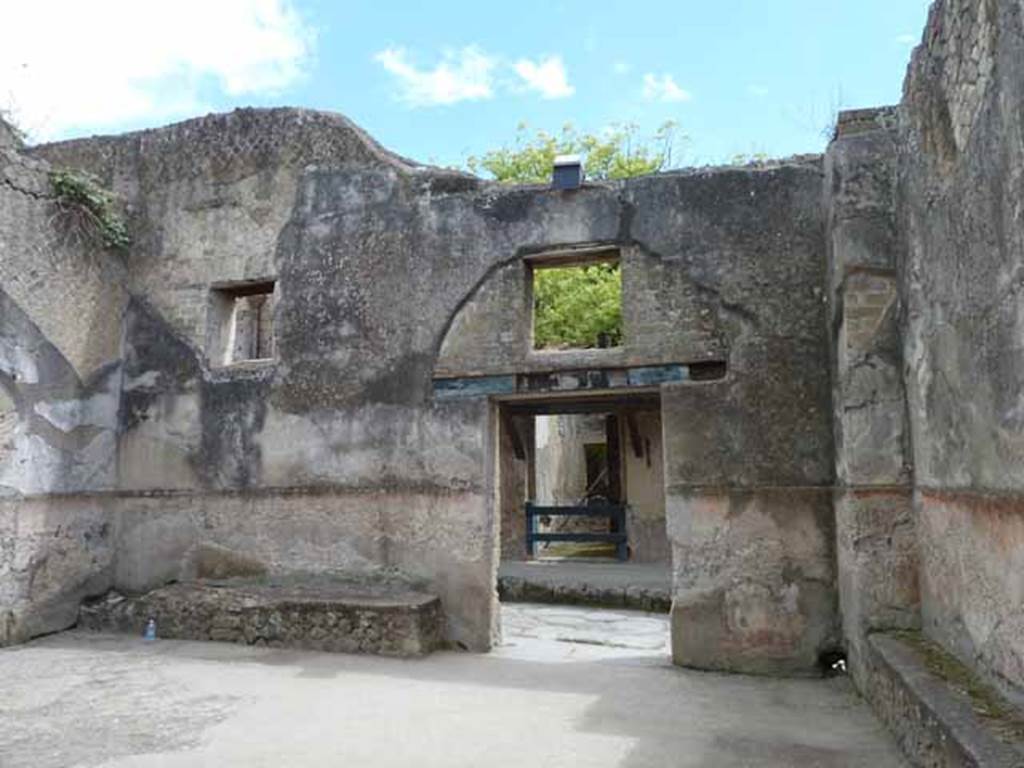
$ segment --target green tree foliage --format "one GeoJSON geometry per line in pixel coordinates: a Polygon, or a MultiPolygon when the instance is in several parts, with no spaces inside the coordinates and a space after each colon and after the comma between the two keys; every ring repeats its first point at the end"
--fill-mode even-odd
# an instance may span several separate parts
{"type": "Polygon", "coordinates": [[[467,158],[467,166],[474,173],[486,172],[496,180],[505,183],[547,183],[551,179],[553,160],[559,154],[578,154],[583,157],[586,177],[595,180],[627,178],[661,171],[672,167],[674,147],[685,140],[674,121],[664,123],[650,138],[641,137],[636,124],[621,124],[600,135],[579,132],[570,124],[565,125],[557,136],[543,131],[530,132],[526,123],[519,123],[515,144],[467,158]]]}
{"type": "Polygon", "coordinates": [[[592,265],[536,269],[534,273],[534,343],[536,348],[583,348],[620,345],[622,338],[621,292],[621,271],[618,264],[597,263],[592,265]]]}
{"type": "Polygon", "coordinates": [[[767,153],[758,151],[749,153],[735,153],[728,164],[735,166],[760,166],[769,162],[770,158],[767,153]]]}

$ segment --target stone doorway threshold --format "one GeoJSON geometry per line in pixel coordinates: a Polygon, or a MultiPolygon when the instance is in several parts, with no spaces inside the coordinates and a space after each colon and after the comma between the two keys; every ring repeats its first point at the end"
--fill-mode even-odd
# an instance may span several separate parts
{"type": "Polygon", "coordinates": [[[667,613],[671,606],[671,570],[667,563],[646,564],[636,563],[621,563],[611,560],[564,560],[545,559],[529,561],[507,561],[500,564],[498,572],[498,592],[503,603],[524,602],[599,606],[613,608],[625,608],[663,613],[667,613]]]}

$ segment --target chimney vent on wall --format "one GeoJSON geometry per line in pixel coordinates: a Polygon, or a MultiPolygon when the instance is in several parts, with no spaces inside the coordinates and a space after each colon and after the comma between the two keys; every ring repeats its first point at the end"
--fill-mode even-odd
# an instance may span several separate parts
{"type": "Polygon", "coordinates": [[[552,189],[566,190],[577,189],[583,184],[584,173],[582,160],[579,155],[560,155],[555,158],[553,166],[552,189]]]}

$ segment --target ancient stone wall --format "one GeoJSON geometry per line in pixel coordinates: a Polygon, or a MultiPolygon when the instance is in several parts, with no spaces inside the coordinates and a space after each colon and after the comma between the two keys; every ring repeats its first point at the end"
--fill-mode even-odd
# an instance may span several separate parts
{"type": "Polygon", "coordinates": [[[125,364],[118,451],[117,541],[116,587],[136,592],[200,574],[210,559],[273,572],[396,573],[434,589],[444,601],[451,641],[479,649],[490,647],[494,617],[494,519],[490,509],[489,412],[475,404],[429,403],[431,355],[456,298],[443,296],[426,307],[434,254],[413,234],[418,222],[428,230],[449,189],[475,187],[476,180],[442,171],[427,172],[383,151],[344,118],[294,110],[242,111],[116,138],[78,141],[34,149],[36,156],[94,172],[126,199],[136,240],[130,255],[129,284],[133,297],[125,313],[125,364]],[[215,293],[274,281],[275,358],[229,365],[211,347],[215,293]]]}
{"type": "Polygon", "coordinates": [[[106,588],[111,578],[114,531],[108,507],[97,500],[67,496],[82,491],[104,491],[116,487],[116,440],[120,387],[122,314],[125,301],[122,263],[117,255],[106,251],[71,227],[59,210],[48,177],[50,164],[27,156],[13,132],[0,121],[0,645],[72,625],[81,598],[106,588]]]}
{"type": "Polygon", "coordinates": [[[834,495],[839,593],[845,643],[851,672],[860,685],[864,681],[867,633],[878,630],[914,628],[919,619],[917,543],[911,503],[912,472],[904,390],[897,269],[899,242],[896,221],[896,186],[897,116],[894,108],[841,112],[835,137],[826,156],[825,200],[829,235],[829,324],[832,341],[833,398],[837,485],[834,495]]]}
{"type": "Polygon", "coordinates": [[[812,671],[821,652],[838,644],[831,502],[833,462],[825,293],[825,252],[820,165],[814,162],[753,171],[724,171],[707,177],[693,176],[672,188],[659,188],[655,178],[640,181],[634,230],[662,260],[699,285],[698,295],[709,304],[705,320],[714,330],[699,352],[724,355],[728,368],[723,379],[668,383],[661,388],[667,521],[674,565],[673,656],[678,663],[710,668],[779,673],[812,671]],[[656,229],[654,216],[640,217],[645,201],[652,210],[673,212],[660,218],[673,226],[656,229]]]}
{"type": "Polygon", "coordinates": [[[856,677],[871,631],[917,626],[1012,693],[1024,688],[1024,115],[1024,7],[1019,0],[938,0],[911,65],[900,108],[844,113],[828,155],[757,167],[674,172],[567,191],[498,185],[394,157],[341,116],[297,110],[242,110],[139,133],[27,148],[0,125],[0,644],[67,627],[81,599],[110,587],[136,593],[195,576],[319,573],[397,579],[440,595],[450,642],[482,651],[496,638],[495,571],[500,547],[522,534],[503,507],[517,508],[530,490],[492,395],[536,396],[612,387],[658,399],[667,527],[673,564],[673,654],[677,663],[736,671],[804,673],[844,642],[856,677]],[[543,260],[612,255],[622,265],[623,343],[611,349],[534,350],[531,337],[530,271],[543,260]],[[90,171],[115,190],[128,216],[134,244],[122,257],[62,230],[47,174],[63,166],[90,171]]]}
{"type": "Polygon", "coordinates": [[[631,550],[631,559],[640,562],[671,563],[671,546],[667,536],[665,507],[664,457],[660,414],[654,412],[638,413],[633,419],[640,450],[638,454],[628,424],[622,424],[624,434],[622,438],[626,497],[629,504],[627,520],[631,550]]]}
{"type": "Polygon", "coordinates": [[[915,51],[905,84],[899,144],[899,214],[905,253],[901,266],[901,298],[905,305],[904,356],[916,485],[915,506],[919,537],[923,631],[1011,691],[1024,688],[1024,387],[1024,107],[1024,6],[1017,0],[941,0],[933,6],[922,46],[915,51]]]}
{"type": "Polygon", "coordinates": [[[129,261],[117,470],[118,497],[105,505],[116,518],[115,586],[136,592],[210,569],[270,572],[398,572],[441,595],[451,640],[479,650],[490,646],[495,618],[497,416],[486,397],[436,398],[436,378],[641,366],[717,366],[716,381],[686,381],[661,387],[668,517],[676,563],[678,662],[706,666],[775,671],[812,669],[820,650],[835,644],[835,595],[829,491],[832,468],[820,162],[814,158],[766,168],[668,174],[570,191],[492,186],[459,174],[420,167],[386,153],[341,117],[288,109],[213,116],[158,130],[35,148],[35,158],[92,170],[126,199],[136,240],[129,261]],[[578,248],[617,249],[623,264],[624,344],[618,349],[548,353],[530,349],[526,283],[532,257],[578,248]],[[224,298],[273,282],[274,359],[228,365],[210,344],[221,335],[224,298]]]}
{"type": "Polygon", "coordinates": [[[825,249],[820,158],[813,157],[759,169],[723,169],[665,174],[588,188],[575,194],[515,191],[499,196],[488,207],[506,210],[517,199],[517,218],[539,217],[548,226],[516,237],[518,221],[505,228],[510,252],[482,279],[454,318],[440,348],[437,375],[501,377],[511,373],[683,364],[693,372],[710,362],[721,364],[720,374],[660,384],[666,517],[675,571],[674,654],[677,663],[703,667],[768,672],[812,672],[821,653],[838,645],[831,493],[833,464],[825,284],[825,249]],[[617,349],[532,350],[529,300],[530,260],[600,253],[617,252],[622,268],[623,342],[617,349]]]}

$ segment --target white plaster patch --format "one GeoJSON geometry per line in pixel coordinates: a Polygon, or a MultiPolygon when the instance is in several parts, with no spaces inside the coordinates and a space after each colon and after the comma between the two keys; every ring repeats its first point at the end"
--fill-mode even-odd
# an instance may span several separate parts
{"type": "Polygon", "coordinates": [[[782,599],[782,604],[785,611],[791,614],[797,614],[799,611],[799,588],[797,584],[792,583],[783,588],[782,599]]]}
{"type": "Polygon", "coordinates": [[[23,424],[18,424],[13,431],[13,439],[14,455],[11,460],[0,466],[0,485],[11,487],[24,494],[48,492],[53,489],[53,484],[60,480],[64,463],[62,455],[39,436],[28,433],[23,424]]]}
{"type": "Polygon", "coordinates": [[[66,433],[83,426],[90,426],[113,429],[116,425],[118,402],[116,397],[111,393],[103,392],[86,399],[36,403],[33,410],[56,428],[66,433]]]}

